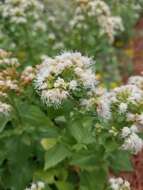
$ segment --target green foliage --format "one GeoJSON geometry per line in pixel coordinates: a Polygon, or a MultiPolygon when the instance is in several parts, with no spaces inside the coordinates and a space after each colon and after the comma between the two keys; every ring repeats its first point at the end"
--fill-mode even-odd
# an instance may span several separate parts
{"type": "MultiPolygon", "coordinates": [[[[116,113],[117,105],[113,105],[113,119],[106,123],[98,117],[96,111],[87,111],[85,107],[81,108],[79,99],[85,97],[87,93],[84,89],[78,88],[72,93],[73,99],[69,95],[67,100],[59,107],[49,107],[40,100],[33,87],[34,78],[30,81],[26,79],[31,76],[30,70],[24,80],[24,84],[22,80],[23,69],[27,66],[33,66],[35,73],[43,55],[54,56],[64,50],[79,51],[96,59],[96,69],[93,67],[102,77],[101,82],[108,88],[112,87],[112,82],[120,83],[118,51],[123,54],[122,48],[125,42],[133,32],[133,27],[139,17],[143,4],[142,0],[138,1],[141,9],[134,9],[137,4],[135,0],[130,0],[125,2],[121,0],[116,1],[112,0],[104,1],[109,9],[111,16],[120,16],[123,21],[124,28],[124,32],[118,31],[114,36],[114,42],[109,42],[109,34],[103,33],[100,28],[97,17],[91,18],[86,11],[83,13],[85,25],[82,25],[82,21],[73,27],[71,23],[76,13],[75,11],[79,5],[76,1],[52,0],[45,0],[39,2],[45,6],[40,12],[34,10],[34,5],[26,10],[26,13],[22,14],[28,20],[22,23],[17,21],[22,10],[17,6],[21,1],[12,1],[18,10],[15,21],[11,21],[12,15],[9,16],[14,7],[6,9],[7,17],[2,14],[5,6],[7,6],[6,1],[0,2],[0,47],[10,51],[20,60],[20,66],[13,71],[14,66],[3,72],[7,65],[0,68],[0,107],[3,101],[8,103],[12,108],[10,114],[5,114],[0,112],[0,190],[23,190],[30,186],[31,182],[42,181],[46,184],[45,190],[109,190],[108,180],[110,171],[118,174],[123,171],[131,172],[133,168],[131,161],[131,154],[125,151],[121,150],[121,140],[118,135],[123,127],[131,125],[126,120],[125,114],[116,113]],[[4,78],[10,82],[18,72],[18,85],[19,89],[14,91],[8,89],[4,98],[1,95],[5,89],[5,85],[1,87],[1,79],[4,74],[9,72],[13,74],[12,79],[8,76],[4,78]],[[35,25],[40,22],[40,27],[35,25]],[[117,44],[122,44],[119,49],[117,44]]],[[[75,78],[74,70],[70,69],[60,75],[68,82],[75,78]]],[[[134,113],[142,113],[143,107],[143,103],[138,107],[129,104],[130,110],[134,113]]],[[[51,80],[47,80],[48,88],[52,89],[54,84],[51,80]]],[[[95,102],[94,110],[96,110],[97,102],[95,102]]],[[[0,62],[2,52],[0,50],[0,62]]],[[[28,0],[24,2],[32,2],[28,0]]],[[[2,62],[4,60],[2,54],[2,62]]],[[[37,3],[37,0],[32,1],[37,3]]]]}

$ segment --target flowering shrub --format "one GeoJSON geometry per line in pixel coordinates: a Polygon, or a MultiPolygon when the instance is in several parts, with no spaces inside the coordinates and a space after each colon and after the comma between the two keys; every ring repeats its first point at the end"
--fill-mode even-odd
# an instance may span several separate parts
{"type": "Polygon", "coordinates": [[[53,56],[65,49],[68,50],[77,50],[86,55],[93,56],[96,60],[96,70],[103,73],[103,80],[105,79],[106,83],[113,81],[120,81],[120,75],[118,69],[118,64],[117,52],[115,46],[123,45],[123,40],[127,39],[132,30],[133,25],[135,24],[142,10],[142,0],[137,2],[134,0],[126,1],[126,3],[122,3],[122,0],[115,1],[113,0],[109,1],[99,0],[73,0],[69,1],[61,0],[55,0],[54,2],[50,0],[39,1],[39,0],[8,0],[0,2],[0,41],[1,47],[12,51],[20,59],[22,64],[27,64],[29,61],[31,65],[39,64],[41,56],[47,54],[53,56]],[[111,66],[116,74],[111,77],[111,66]]]}
{"type": "Polygon", "coordinates": [[[136,76],[129,79],[128,84],[114,89],[109,92],[105,89],[101,88],[93,69],[93,60],[77,52],[65,52],[53,58],[46,56],[41,64],[34,67],[30,66],[23,67],[10,53],[0,50],[0,57],[1,68],[0,75],[0,87],[1,91],[0,100],[0,140],[1,148],[0,152],[1,164],[0,162],[1,173],[0,188],[4,190],[8,189],[23,190],[42,190],[46,189],[51,190],[62,190],[66,189],[73,190],[77,189],[82,190],[87,189],[110,190],[131,190],[129,182],[121,178],[113,177],[113,174],[117,174],[122,171],[132,171],[131,155],[138,153],[143,148],[142,131],[143,119],[142,112],[143,108],[142,104],[143,100],[142,81],[142,77],[136,76]]]}
{"type": "Polygon", "coordinates": [[[124,3],[120,0],[116,1],[112,0],[74,0],[70,1],[58,0],[46,0],[42,1],[38,0],[5,0],[0,2],[0,53],[0,190],[132,190],[130,183],[126,179],[119,177],[120,172],[124,171],[131,172],[133,168],[131,160],[132,156],[137,154],[143,149],[143,137],[142,133],[143,121],[143,76],[132,76],[126,84],[115,87],[114,81],[119,80],[119,72],[117,64],[118,60],[116,50],[118,39],[124,39],[132,29],[139,16],[142,9],[142,0],[137,1],[131,0],[124,3]]]}

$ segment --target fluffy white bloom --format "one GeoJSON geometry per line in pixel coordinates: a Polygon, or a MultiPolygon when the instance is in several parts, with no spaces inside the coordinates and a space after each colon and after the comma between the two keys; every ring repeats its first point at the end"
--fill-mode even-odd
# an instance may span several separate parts
{"type": "Polygon", "coordinates": [[[127,181],[121,178],[122,177],[116,178],[113,177],[109,179],[109,183],[112,190],[131,190],[130,183],[127,181]]]}
{"type": "MultiPolygon", "coordinates": [[[[101,97],[99,101],[98,108],[98,113],[102,118],[106,119],[110,119],[112,115],[113,112],[119,113],[123,113],[127,112],[128,105],[133,104],[131,105],[136,105],[140,104],[140,103],[143,99],[143,94],[142,90],[140,90],[137,86],[133,85],[124,85],[122,86],[114,89],[110,92],[106,93],[102,96],[101,97]]],[[[127,115],[127,117],[129,117],[128,113],[126,113],[127,115]]]]}
{"type": "Polygon", "coordinates": [[[97,84],[95,75],[90,68],[91,63],[92,65],[92,61],[90,58],[82,56],[80,53],[75,53],[67,52],[53,58],[46,57],[42,64],[39,67],[35,81],[35,86],[37,90],[41,96],[41,99],[48,105],[54,104],[57,105],[61,104],[63,100],[67,99],[69,97],[77,90],[83,91],[84,90],[92,91],[95,89],[96,85],[97,84]]]}
{"type": "Polygon", "coordinates": [[[11,106],[10,105],[6,103],[0,102],[0,114],[5,115],[3,116],[8,116],[11,111],[11,106]]]}
{"type": "Polygon", "coordinates": [[[131,132],[130,128],[126,127],[125,126],[122,130],[121,137],[124,138],[130,135],[131,133],[131,132]]]}
{"type": "Polygon", "coordinates": [[[136,116],[136,118],[137,122],[141,125],[143,125],[143,113],[141,114],[136,116]]]}
{"type": "Polygon", "coordinates": [[[37,32],[37,30],[44,31],[45,32],[47,28],[46,25],[46,23],[40,20],[39,20],[35,23],[34,28],[37,32]]]}
{"type": "Polygon", "coordinates": [[[10,53],[5,51],[2,49],[0,49],[0,66],[6,66],[4,67],[9,66],[15,66],[15,67],[19,66],[19,63],[17,59],[10,56],[12,55],[10,53]]]}
{"type": "Polygon", "coordinates": [[[133,76],[128,79],[128,84],[132,84],[135,85],[140,88],[143,89],[143,76],[133,76]]]}
{"type": "Polygon", "coordinates": [[[31,184],[31,187],[24,189],[27,190],[43,190],[45,187],[45,183],[41,181],[34,183],[31,184]]]}
{"type": "Polygon", "coordinates": [[[30,17],[36,20],[38,20],[39,16],[39,12],[43,11],[43,5],[40,1],[36,0],[5,0],[4,3],[1,3],[0,6],[1,13],[3,18],[9,19],[11,23],[15,23],[17,24],[22,23],[26,23],[30,17]]]}
{"type": "Polygon", "coordinates": [[[124,127],[122,130],[121,137],[123,138],[127,137],[133,133],[138,133],[139,132],[138,127],[139,126],[133,125],[129,128],[130,127],[124,127]]]}
{"type": "Polygon", "coordinates": [[[25,68],[22,72],[20,78],[23,84],[27,84],[32,81],[35,77],[35,72],[36,74],[35,68],[31,66],[29,66],[25,67],[25,68]]]}
{"type": "Polygon", "coordinates": [[[111,109],[110,105],[111,107],[111,102],[108,98],[108,94],[106,92],[105,95],[103,95],[99,102],[97,109],[98,115],[104,119],[106,120],[110,119],[112,115],[111,113],[111,109]]]}
{"type": "Polygon", "coordinates": [[[112,16],[110,8],[106,2],[102,0],[90,0],[86,1],[80,0],[78,1],[79,7],[78,5],[75,11],[75,15],[73,19],[70,24],[71,24],[71,26],[79,28],[88,28],[86,21],[87,19],[87,14],[90,20],[92,19],[97,21],[101,35],[106,34],[108,37],[110,42],[113,42],[114,38],[114,37],[118,31],[123,31],[124,29],[121,17],[116,16],[112,16]]]}
{"type": "Polygon", "coordinates": [[[119,112],[121,113],[125,113],[127,111],[128,105],[125,103],[121,103],[119,106],[119,112]]]}
{"type": "Polygon", "coordinates": [[[47,91],[42,91],[41,96],[42,101],[47,104],[53,104],[57,105],[61,104],[62,101],[66,99],[67,99],[68,95],[69,95],[67,91],[63,90],[61,90],[57,88],[58,89],[51,89],[47,91]]]}
{"type": "Polygon", "coordinates": [[[120,94],[118,95],[124,96],[125,94],[125,99],[129,102],[133,103],[141,101],[142,99],[143,92],[136,86],[134,85],[124,85],[120,87],[114,89],[114,91],[116,94],[116,95],[120,94]]]}
{"type": "Polygon", "coordinates": [[[122,146],[122,149],[130,151],[135,154],[136,154],[140,151],[142,150],[143,146],[143,140],[135,133],[139,131],[138,130],[135,126],[130,127],[132,128],[124,127],[122,130],[121,136],[124,140],[124,142],[122,146]]]}
{"type": "Polygon", "coordinates": [[[92,108],[95,102],[95,99],[94,98],[91,98],[87,99],[82,99],[81,101],[81,105],[84,109],[89,110],[91,109],[89,108],[92,108]]]}
{"type": "Polygon", "coordinates": [[[75,90],[76,89],[78,85],[76,80],[72,80],[69,84],[69,89],[71,90],[75,90]]]}

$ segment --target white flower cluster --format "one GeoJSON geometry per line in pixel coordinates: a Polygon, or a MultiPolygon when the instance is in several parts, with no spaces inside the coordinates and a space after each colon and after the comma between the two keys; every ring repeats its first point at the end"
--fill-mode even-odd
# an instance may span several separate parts
{"type": "Polygon", "coordinates": [[[11,110],[11,106],[8,104],[0,101],[0,115],[7,116],[10,114],[11,110]]]}
{"type": "Polygon", "coordinates": [[[3,50],[0,50],[0,69],[1,67],[0,76],[0,91],[3,92],[7,91],[8,89],[11,90],[18,90],[18,81],[16,79],[17,75],[16,70],[16,68],[20,65],[17,59],[12,57],[11,58],[11,54],[3,50]]]}
{"type": "Polygon", "coordinates": [[[114,89],[109,92],[104,94],[99,101],[97,110],[100,117],[106,122],[111,121],[116,124],[118,122],[118,118],[123,116],[125,120],[124,120],[122,124],[120,122],[121,132],[120,138],[123,139],[123,144],[121,148],[125,150],[127,150],[135,154],[142,150],[143,146],[143,140],[139,137],[137,133],[141,132],[141,131],[143,127],[143,115],[140,110],[143,100],[143,91],[136,85],[135,84],[134,80],[130,80],[130,84],[119,87],[114,89]],[[130,127],[123,127],[123,126],[126,121],[127,126],[132,126],[130,127]]]}
{"type": "Polygon", "coordinates": [[[76,97],[76,93],[81,94],[81,98],[83,98],[83,94],[88,92],[86,91],[94,91],[97,83],[95,75],[92,71],[90,67],[92,63],[92,61],[90,58],[83,56],[79,53],[76,53],[66,52],[54,58],[49,58],[47,57],[40,66],[35,81],[35,87],[41,96],[41,99],[48,105],[53,105],[53,104],[58,106],[60,104],[69,97],[70,98],[78,97],[76,97]]]}
{"type": "Polygon", "coordinates": [[[138,87],[143,90],[143,76],[133,76],[128,79],[128,84],[132,84],[137,86],[138,87]]]}
{"type": "Polygon", "coordinates": [[[27,190],[44,190],[45,186],[45,183],[41,181],[34,183],[31,184],[31,187],[24,189],[27,190]]]}
{"type": "Polygon", "coordinates": [[[96,89],[94,90],[96,91],[91,91],[87,92],[87,94],[86,98],[80,100],[82,101],[80,103],[82,108],[86,111],[91,111],[91,109],[94,109],[95,110],[96,105],[98,101],[99,96],[100,98],[104,93],[105,95],[106,89],[97,85],[96,89]]]}
{"type": "Polygon", "coordinates": [[[19,66],[19,63],[17,59],[12,57],[12,59],[10,56],[11,54],[7,52],[2,49],[0,49],[0,67],[3,66],[3,67],[12,66],[17,66],[15,67],[19,66]]]}
{"type": "Polygon", "coordinates": [[[118,31],[123,31],[124,29],[121,17],[117,16],[112,16],[110,8],[107,3],[106,3],[102,0],[80,0],[78,1],[79,5],[76,9],[75,14],[75,15],[71,23],[72,26],[76,26],[79,28],[86,28],[88,27],[86,22],[87,16],[88,16],[90,20],[93,19],[95,23],[96,21],[100,28],[100,31],[101,35],[106,34],[108,37],[110,42],[112,42],[114,41],[114,37],[118,31]]]}
{"type": "Polygon", "coordinates": [[[23,23],[27,23],[28,20],[34,18],[36,20],[40,19],[39,18],[39,12],[43,11],[44,6],[43,5],[39,0],[6,0],[2,3],[0,3],[0,10],[2,14],[2,17],[10,20],[11,23],[17,23],[15,24],[23,23]]]}
{"type": "Polygon", "coordinates": [[[35,77],[35,68],[31,66],[29,66],[25,67],[25,68],[22,72],[20,78],[22,82],[22,83],[27,84],[32,81],[35,77]]]}
{"type": "Polygon", "coordinates": [[[116,113],[124,114],[128,112],[128,109],[129,105],[135,105],[140,104],[140,103],[143,99],[143,94],[142,90],[137,87],[138,86],[132,85],[124,85],[120,87],[115,88],[115,89],[111,90],[113,91],[107,93],[100,98],[98,106],[98,113],[100,117],[106,120],[111,119],[113,111],[114,112],[118,112],[116,113]]]}
{"type": "Polygon", "coordinates": [[[122,130],[121,136],[124,140],[124,142],[122,146],[122,149],[127,150],[133,153],[134,154],[136,154],[142,150],[143,146],[143,140],[136,134],[139,132],[137,126],[134,125],[129,128],[130,127],[124,127],[122,130]]]}
{"type": "Polygon", "coordinates": [[[125,180],[120,177],[116,178],[113,177],[109,179],[109,183],[112,190],[131,190],[130,183],[129,182],[125,180]]]}

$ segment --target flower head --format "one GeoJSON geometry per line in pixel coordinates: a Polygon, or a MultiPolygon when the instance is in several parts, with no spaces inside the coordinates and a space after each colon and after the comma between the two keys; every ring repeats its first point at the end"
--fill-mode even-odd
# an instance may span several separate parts
{"type": "Polygon", "coordinates": [[[109,179],[109,183],[112,190],[131,190],[130,183],[127,181],[121,178],[122,177],[116,178],[113,177],[109,179]]]}
{"type": "Polygon", "coordinates": [[[90,67],[92,63],[92,61],[90,58],[82,56],[81,54],[76,52],[76,53],[67,52],[53,58],[51,58],[47,57],[40,66],[35,80],[35,87],[41,96],[41,99],[48,105],[54,105],[52,104],[58,105],[62,103],[62,101],[66,100],[68,97],[77,98],[77,92],[81,94],[81,98],[83,98],[86,93],[87,95],[87,90],[90,91],[94,90],[96,86],[96,78],[90,67]]]}

